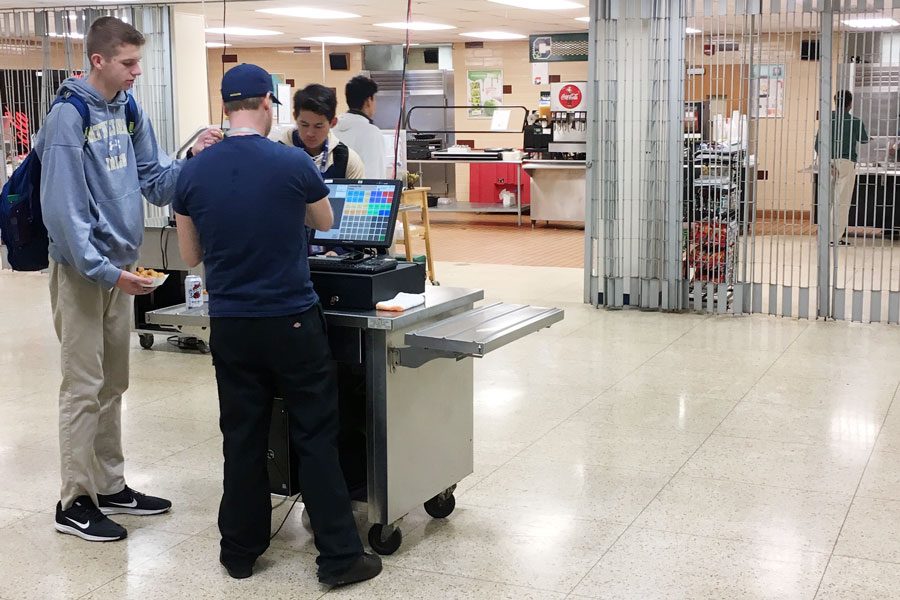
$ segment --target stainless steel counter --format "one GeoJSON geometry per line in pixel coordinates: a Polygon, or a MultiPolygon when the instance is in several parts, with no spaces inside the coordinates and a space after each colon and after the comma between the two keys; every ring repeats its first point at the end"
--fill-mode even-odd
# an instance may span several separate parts
{"type": "MultiPolygon", "coordinates": [[[[462,307],[470,306],[484,298],[484,290],[429,286],[425,292],[425,304],[401,313],[375,310],[359,311],[324,309],[329,324],[364,329],[389,331],[413,326],[462,307]]],[[[184,304],[149,312],[146,319],[151,324],[170,325],[180,327],[209,327],[208,307],[187,308],[184,304]]]]}
{"type": "Polygon", "coordinates": [[[523,168],[527,170],[548,169],[566,169],[586,170],[586,161],[564,160],[552,160],[530,159],[523,162],[523,168]]]}
{"type": "Polygon", "coordinates": [[[586,165],[584,161],[548,160],[528,160],[523,163],[523,167],[531,176],[531,220],[533,225],[536,221],[574,222],[583,224],[585,219],[586,185],[586,165]]]}

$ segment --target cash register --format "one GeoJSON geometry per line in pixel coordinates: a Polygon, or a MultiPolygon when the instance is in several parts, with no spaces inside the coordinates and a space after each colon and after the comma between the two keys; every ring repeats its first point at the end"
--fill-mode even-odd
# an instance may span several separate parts
{"type": "Polygon", "coordinates": [[[398,261],[383,254],[391,246],[402,193],[402,185],[399,180],[351,179],[335,179],[324,181],[329,189],[329,198],[334,216],[333,226],[327,231],[314,231],[310,243],[326,250],[339,248],[342,253],[337,256],[309,256],[311,281],[323,305],[328,308],[372,310],[377,302],[393,298],[399,292],[424,293],[425,275],[422,265],[398,261]]]}

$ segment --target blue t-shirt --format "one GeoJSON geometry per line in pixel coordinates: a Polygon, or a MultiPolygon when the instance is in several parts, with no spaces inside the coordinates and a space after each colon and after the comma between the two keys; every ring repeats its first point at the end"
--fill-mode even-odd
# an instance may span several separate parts
{"type": "Polygon", "coordinates": [[[215,317],[273,317],[302,313],[319,301],[311,283],[307,255],[308,242],[305,227],[306,205],[327,197],[329,190],[306,151],[274,142],[258,135],[229,137],[186,162],[178,180],[173,208],[177,213],[191,217],[198,231],[202,249],[209,296],[209,315],[215,317]]]}

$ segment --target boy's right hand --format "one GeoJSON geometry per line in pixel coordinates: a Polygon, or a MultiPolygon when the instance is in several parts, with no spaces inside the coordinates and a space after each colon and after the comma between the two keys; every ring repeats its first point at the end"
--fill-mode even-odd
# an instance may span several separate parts
{"type": "Polygon", "coordinates": [[[123,270],[120,275],[115,287],[130,295],[144,295],[149,293],[154,290],[152,289],[153,279],[146,277],[141,277],[133,273],[123,270]]]}

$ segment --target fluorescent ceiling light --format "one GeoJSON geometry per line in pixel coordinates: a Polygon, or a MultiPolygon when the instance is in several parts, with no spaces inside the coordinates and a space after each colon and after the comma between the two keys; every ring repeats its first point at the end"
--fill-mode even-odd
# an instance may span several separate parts
{"type": "Polygon", "coordinates": [[[894,27],[900,25],[896,20],[889,18],[864,18],[860,19],[846,19],[841,22],[849,27],[864,29],[887,28],[894,27]]]}
{"type": "Polygon", "coordinates": [[[702,33],[702,30],[694,28],[688,27],[684,30],[687,35],[694,35],[702,33]]]}
{"type": "Polygon", "coordinates": [[[454,29],[457,28],[455,26],[428,22],[418,22],[414,21],[409,23],[403,22],[377,23],[376,26],[397,29],[406,29],[420,31],[430,31],[454,29]]]}
{"type": "Polygon", "coordinates": [[[211,34],[220,34],[236,36],[269,36],[282,35],[282,32],[270,30],[239,27],[228,27],[222,28],[219,27],[215,28],[209,28],[205,29],[205,32],[211,34]]]}
{"type": "Polygon", "coordinates": [[[338,36],[318,36],[314,37],[304,37],[303,40],[321,43],[340,44],[362,44],[369,43],[371,40],[350,37],[338,36]]]}
{"type": "Polygon", "coordinates": [[[206,47],[209,48],[217,48],[230,47],[233,45],[229,43],[215,42],[206,42],[206,47]]]}
{"type": "Polygon", "coordinates": [[[583,16],[581,17],[576,17],[575,20],[583,22],[590,22],[590,17],[588,16],[583,16]]]}
{"type": "Polygon", "coordinates": [[[257,9],[256,12],[292,17],[315,19],[342,19],[357,18],[361,15],[342,11],[301,6],[290,7],[257,9]]]}
{"type": "Polygon", "coordinates": [[[465,37],[479,38],[491,40],[513,40],[524,39],[527,37],[521,34],[501,31],[484,31],[480,32],[472,32],[459,34],[465,37]]]}
{"type": "Polygon", "coordinates": [[[61,38],[80,39],[84,39],[84,34],[76,33],[72,33],[67,33],[63,34],[57,33],[48,33],[48,36],[54,38],[61,38]]]}
{"type": "Polygon", "coordinates": [[[488,0],[491,2],[521,8],[537,10],[559,10],[585,8],[584,5],[568,0],[488,0]]]}

